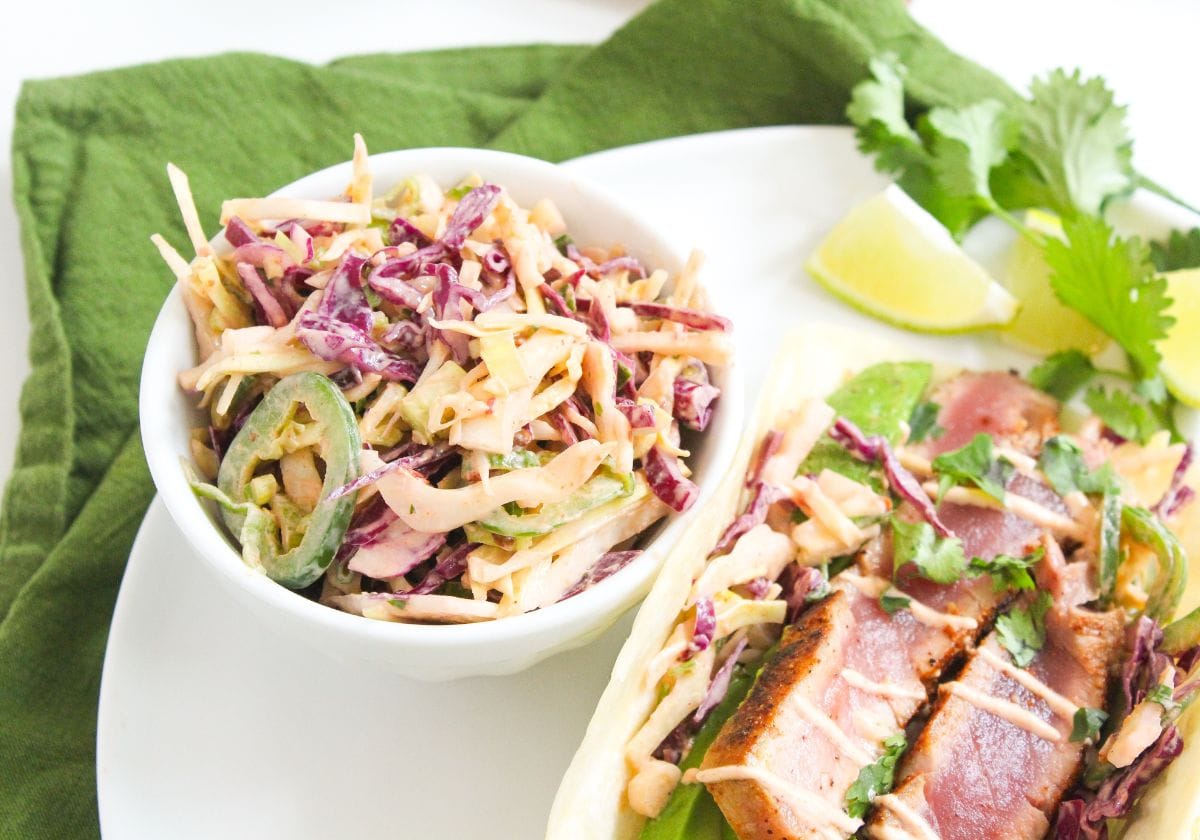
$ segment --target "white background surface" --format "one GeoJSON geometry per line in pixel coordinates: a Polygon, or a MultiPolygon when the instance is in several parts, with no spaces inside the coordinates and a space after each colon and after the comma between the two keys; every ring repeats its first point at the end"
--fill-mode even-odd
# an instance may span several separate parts
{"type": "MultiPolygon", "coordinates": [[[[647,0],[369,0],[333,4],[326,0],[295,0],[285,5],[228,0],[211,0],[203,6],[136,0],[43,2],[7,4],[0,49],[0,302],[0,481],[6,480],[11,468],[18,426],[17,397],[27,371],[28,328],[17,223],[11,201],[12,181],[10,142],[14,107],[21,79],[65,75],[179,56],[194,56],[232,50],[255,50],[319,62],[352,53],[425,49],[474,44],[600,41],[647,4],[647,0]]],[[[1200,52],[1193,41],[1200,30],[1200,1],[1181,0],[913,0],[913,14],[955,48],[985,64],[1017,86],[1054,66],[1081,67],[1088,73],[1103,73],[1129,108],[1139,169],[1195,203],[1200,202],[1200,105],[1193,86],[1200,78],[1200,52]]],[[[749,13],[755,3],[743,0],[749,13]]]]}

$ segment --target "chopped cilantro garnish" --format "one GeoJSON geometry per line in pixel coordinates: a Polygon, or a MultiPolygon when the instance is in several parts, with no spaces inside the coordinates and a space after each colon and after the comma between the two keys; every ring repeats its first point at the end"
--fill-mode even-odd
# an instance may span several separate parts
{"type": "Polygon", "coordinates": [[[1038,465],[1056,491],[1061,495],[1077,491],[1087,494],[1099,494],[1119,491],[1115,472],[1108,462],[1093,471],[1084,461],[1082,451],[1077,444],[1063,436],[1055,436],[1046,441],[1038,459],[1038,465]]]}
{"type": "Polygon", "coordinates": [[[846,794],[847,812],[853,818],[861,818],[867,813],[874,798],[891,791],[894,784],[896,766],[907,747],[905,734],[900,732],[886,738],[882,744],[883,752],[877,761],[862,768],[855,782],[851,785],[846,794]]]}
{"type": "Polygon", "coordinates": [[[986,574],[992,578],[993,586],[996,591],[1013,590],[1031,590],[1036,586],[1029,570],[1044,556],[1044,549],[1040,548],[1022,557],[1005,554],[1000,554],[988,560],[978,557],[972,558],[966,572],[970,577],[977,577],[986,574]]]}
{"type": "Polygon", "coordinates": [[[566,256],[568,246],[574,244],[573,238],[568,234],[564,233],[554,239],[554,244],[558,251],[564,256],[566,256]]]}
{"type": "Polygon", "coordinates": [[[1107,713],[1099,709],[1087,707],[1080,707],[1076,712],[1073,719],[1073,726],[1070,738],[1070,742],[1078,742],[1096,738],[1108,717],[1107,713]]]}
{"type": "Polygon", "coordinates": [[[951,486],[972,484],[999,502],[1003,502],[1005,497],[1005,487],[1013,472],[1013,467],[1006,459],[995,457],[992,437],[981,432],[975,436],[972,441],[959,449],[943,453],[933,460],[932,465],[939,478],[939,495],[943,496],[951,486]]]}
{"type": "Polygon", "coordinates": [[[892,537],[895,568],[899,569],[904,563],[913,562],[922,576],[937,583],[947,584],[959,580],[968,566],[961,541],[957,537],[939,538],[929,523],[922,521],[911,523],[892,517],[892,537]]]}
{"type": "Polygon", "coordinates": [[[1173,689],[1165,684],[1160,684],[1153,687],[1147,694],[1146,700],[1157,703],[1167,712],[1173,711],[1179,704],[1175,701],[1173,689]]]}
{"type": "Polygon", "coordinates": [[[889,615],[893,615],[900,610],[908,608],[911,603],[911,599],[902,595],[886,592],[880,596],[880,604],[882,609],[889,615]]]}
{"type": "Polygon", "coordinates": [[[930,401],[919,402],[915,407],[908,422],[910,429],[908,443],[913,444],[929,439],[935,439],[941,436],[945,431],[937,422],[940,407],[937,403],[930,401]]]}
{"type": "Polygon", "coordinates": [[[1068,400],[1084,387],[1091,382],[1098,372],[1089,357],[1079,350],[1072,349],[1053,354],[1031,370],[1027,379],[1033,386],[1053,396],[1060,401],[1068,400]]]}
{"type": "Polygon", "coordinates": [[[1052,598],[1049,593],[1042,591],[1029,605],[1015,607],[1006,614],[999,617],[995,623],[999,642],[1011,655],[1015,664],[1021,667],[1027,667],[1045,644],[1045,616],[1052,602],[1052,598]]]}
{"type": "Polygon", "coordinates": [[[1127,392],[1117,389],[1108,390],[1101,387],[1096,387],[1089,390],[1085,398],[1086,404],[1108,428],[1123,438],[1144,443],[1159,429],[1160,425],[1146,405],[1137,401],[1127,392]]]}

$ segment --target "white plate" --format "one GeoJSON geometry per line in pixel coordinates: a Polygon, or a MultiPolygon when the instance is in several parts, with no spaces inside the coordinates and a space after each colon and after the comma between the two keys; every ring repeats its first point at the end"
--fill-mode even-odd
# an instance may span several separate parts
{"type": "MultiPolygon", "coordinates": [[[[419,838],[423,840],[520,840],[541,836],[553,793],[583,732],[631,619],[627,617],[597,643],[512,677],[428,685],[337,661],[274,636],[226,594],[179,536],[162,506],[155,502],[142,525],[121,589],[108,646],[99,705],[97,770],[101,828],[109,840],[152,838],[419,838]]],[[[640,206],[679,244],[698,246],[710,255],[704,282],[732,289],[735,334],[751,401],[782,333],[807,321],[827,320],[895,334],[912,347],[913,354],[950,357],[967,366],[1025,366],[1029,359],[985,337],[919,337],[880,325],[837,304],[806,277],[801,265],[820,237],[851,205],[881,189],[885,182],[855,150],[847,129],[780,127],[695,136],[613,150],[566,164],[640,206]]],[[[1139,225],[1156,234],[1167,223],[1187,223],[1152,200],[1144,200],[1139,225]]]]}

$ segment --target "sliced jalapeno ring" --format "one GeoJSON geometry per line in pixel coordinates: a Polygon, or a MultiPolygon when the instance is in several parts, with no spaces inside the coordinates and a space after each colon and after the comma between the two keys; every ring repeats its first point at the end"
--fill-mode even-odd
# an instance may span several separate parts
{"type": "Polygon", "coordinates": [[[262,569],[270,578],[291,589],[303,589],[322,576],[341,545],[353,512],[357,494],[352,492],[334,501],[327,501],[331,492],[358,477],[361,444],[355,414],[340,390],[329,378],[310,371],[287,376],[269,390],[235,437],[221,463],[218,478],[218,488],[236,503],[247,501],[253,496],[247,492],[261,463],[277,460],[282,455],[280,438],[291,429],[298,409],[303,406],[320,432],[317,448],[325,466],[319,502],[303,526],[303,537],[290,551],[281,546],[275,518],[264,510],[262,516],[247,517],[242,506],[221,508],[226,527],[241,538],[243,556],[249,566],[262,569]]]}

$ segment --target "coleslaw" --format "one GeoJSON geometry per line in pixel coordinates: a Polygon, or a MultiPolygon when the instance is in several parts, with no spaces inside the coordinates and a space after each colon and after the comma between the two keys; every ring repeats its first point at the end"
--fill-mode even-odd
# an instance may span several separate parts
{"type": "Polygon", "coordinates": [[[448,188],[418,174],[376,195],[364,141],[356,134],[352,176],[344,195],[328,201],[275,197],[225,200],[220,214],[226,246],[214,248],[205,235],[184,173],[167,168],[196,257],[188,261],[159,235],[152,238],[176,277],[195,331],[199,363],[178,377],[205,416],[191,436],[192,482],[197,495],[214,502],[248,565],[321,603],[370,618],[406,622],[471,622],[530,612],[572,596],[616,573],[639,554],[635,541],[661,517],[688,508],[696,497],[684,446],[708,427],[720,392],[708,374],[731,359],[730,322],[712,311],[697,278],[703,259],[695,252],[675,278],[615,248],[576,246],[554,202],[545,198],[526,210],[501,187],[472,175],[448,188]]]}

